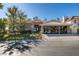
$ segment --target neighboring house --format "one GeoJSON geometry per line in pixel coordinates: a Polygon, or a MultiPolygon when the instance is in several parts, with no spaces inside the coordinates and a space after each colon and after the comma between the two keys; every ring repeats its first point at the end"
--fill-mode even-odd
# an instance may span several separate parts
{"type": "Polygon", "coordinates": [[[77,32],[79,35],[79,16],[73,16],[70,20],[72,24],[71,28],[72,26],[71,30],[72,28],[72,33],[76,34],[77,32]]]}

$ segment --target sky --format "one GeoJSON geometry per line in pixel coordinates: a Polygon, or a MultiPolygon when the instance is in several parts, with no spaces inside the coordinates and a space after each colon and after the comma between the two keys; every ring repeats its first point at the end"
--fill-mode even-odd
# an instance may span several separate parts
{"type": "Polygon", "coordinates": [[[32,18],[36,16],[37,16],[41,19],[43,19],[47,18],[49,20],[58,18],[62,18],[64,16],[79,16],[79,4],[77,3],[4,3],[4,5],[3,3],[4,7],[1,11],[0,9],[0,18],[6,17],[5,13],[7,13],[7,8],[14,6],[14,5],[20,9],[18,10],[21,10],[26,14],[28,15],[28,18],[32,18]]]}

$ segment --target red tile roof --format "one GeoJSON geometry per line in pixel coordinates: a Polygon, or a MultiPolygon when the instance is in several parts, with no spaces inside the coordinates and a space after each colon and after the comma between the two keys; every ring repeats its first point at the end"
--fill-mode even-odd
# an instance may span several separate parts
{"type": "Polygon", "coordinates": [[[32,25],[39,25],[44,23],[40,21],[32,21],[32,25]]]}

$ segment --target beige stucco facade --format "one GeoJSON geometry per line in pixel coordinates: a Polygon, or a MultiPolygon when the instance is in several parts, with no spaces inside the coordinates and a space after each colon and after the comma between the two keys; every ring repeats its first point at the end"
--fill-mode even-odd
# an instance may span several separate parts
{"type": "Polygon", "coordinates": [[[42,28],[42,32],[47,31],[43,28],[45,27],[49,27],[47,28],[48,30],[48,32],[52,33],[50,32],[55,33],[53,32],[57,30],[57,33],[62,34],[64,33],[69,34],[79,34],[79,16],[74,16],[70,18],[69,18],[66,19],[65,17],[64,21],[58,22],[53,22],[55,21],[45,23],[40,25],[42,28]],[[49,29],[50,27],[51,29],[49,29]],[[51,27],[52,27],[53,28],[51,28],[51,27]],[[55,28],[57,29],[54,29],[55,28]],[[66,31],[66,32],[65,33],[65,31],[66,31]]]}

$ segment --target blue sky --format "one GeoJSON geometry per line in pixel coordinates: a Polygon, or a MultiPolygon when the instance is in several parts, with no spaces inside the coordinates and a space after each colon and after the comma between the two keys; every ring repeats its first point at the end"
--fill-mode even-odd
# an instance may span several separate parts
{"type": "Polygon", "coordinates": [[[79,4],[77,3],[15,3],[17,4],[9,3],[4,3],[4,7],[1,11],[0,9],[0,18],[5,17],[6,17],[5,13],[7,12],[7,8],[10,7],[14,6],[13,5],[17,6],[20,10],[24,11],[26,15],[27,13],[28,17],[29,18],[33,18],[34,16],[38,16],[39,18],[44,19],[46,18],[50,20],[51,19],[62,18],[64,16],[79,16],[79,4]]]}

